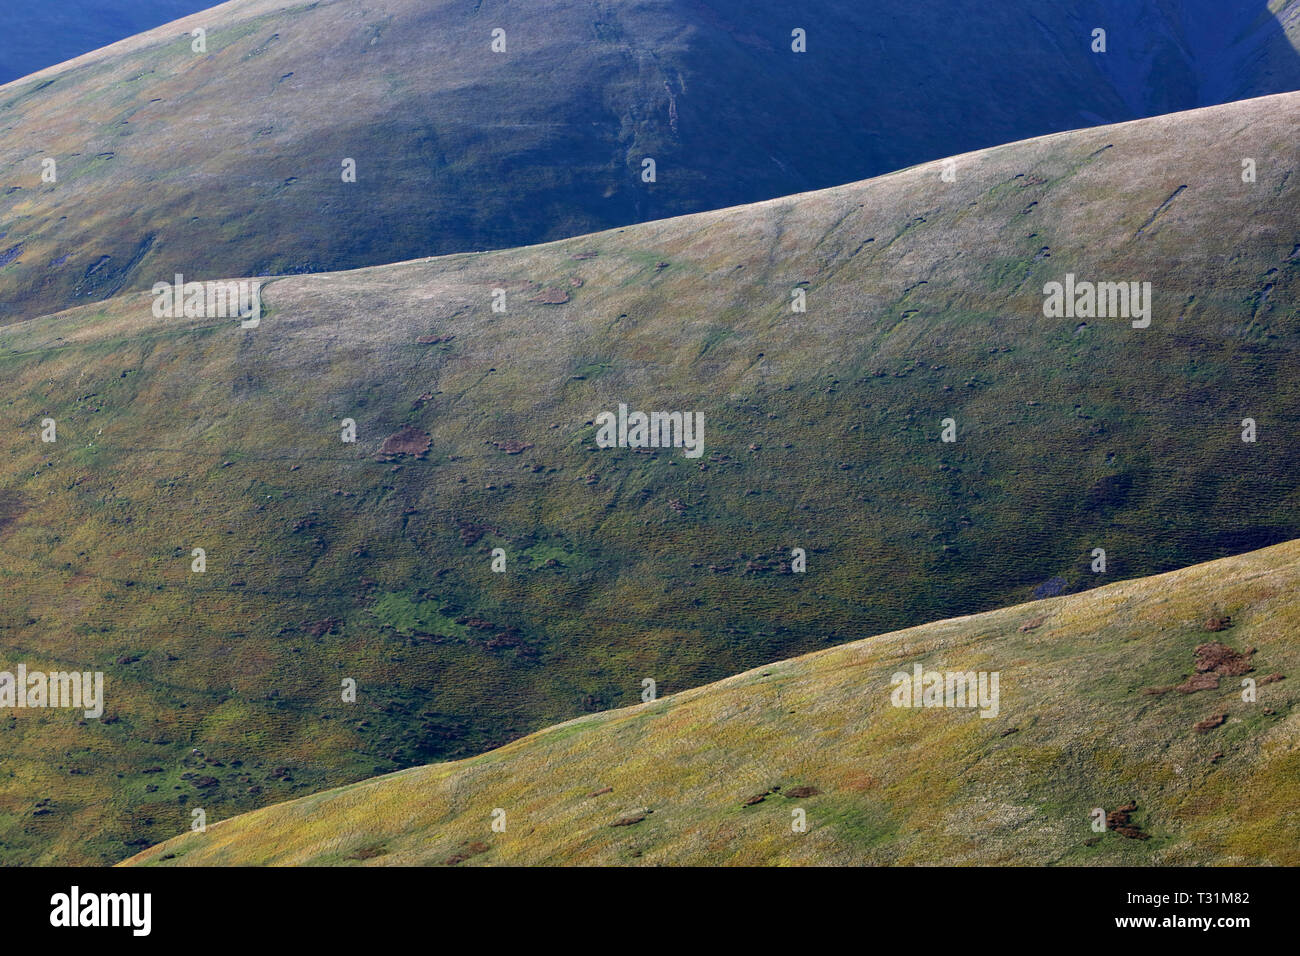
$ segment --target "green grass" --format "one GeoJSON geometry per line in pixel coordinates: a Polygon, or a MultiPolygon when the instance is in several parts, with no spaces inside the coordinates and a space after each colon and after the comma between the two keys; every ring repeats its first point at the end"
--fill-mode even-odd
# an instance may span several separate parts
{"type": "Polygon", "coordinates": [[[467,629],[439,611],[440,602],[428,600],[417,601],[404,594],[386,594],[374,602],[371,610],[382,626],[391,628],[404,635],[416,633],[425,634],[466,636],[467,629]]]}
{"type": "MultiPolygon", "coordinates": [[[[154,320],[148,295],[130,295],[0,329],[0,503],[0,664],[40,661],[105,671],[108,723],[59,712],[0,715],[0,860],[110,863],[185,829],[195,805],[215,820],[398,769],[469,758],[561,721],[639,702],[644,678],[671,695],[782,659],[941,619],[1018,604],[1056,577],[1070,594],[1300,537],[1300,435],[1296,269],[1279,269],[1262,321],[1276,338],[1241,338],[1239,303],[1290,253],[1300,202],[1292,141],[1300,97],[1292,95],[1009,146],[968,159],[956,184],[941,184],[936,165],[787,200],[521,249],[410,262],[352,273],[279,278],[265,293],[272,312],[251,332],[228,320],[154,320]],[[1093,320],[1085,337],[1042,315],[1038,279],[1065,273],[1149,279],[1158,293],[1151,329],[1093,320]],[[593,416],[618,405],[704,413],[705,457],[593,448],[593,416]],[[1263,159],[1258,193],[1218,180],[1217,151],[1246,147],[1263,159]],[[985,266],[1033,247],[1053,250],[1024,287],[991,284],[985,266]],[[1189,186],[1138,242],[1113,209],[1154,210],[1173,182],[1189,186]],[[383,440],[407,425],[430,434],[428,457],[381,460],[383,440]],[[533,304],[518,289],[567,283],[584,282],[566,305],[533,304]],[[989,188],[1030,170],[1043,181],[988,200],[989,188]],[[1261,421],[1260,442],[1241,444],[1238,423],[1247,413],[1261,421]],[[789,314],[789,289],[807,281],[809,313],[789,314]],[[783,573],[794,547],[807,550],[807,574],[783,573]],[[508,314],[491,313],[491,289],[512,289],[508,314]],[[1191,285],[1203,289],[1194,316],[1176,318],[1191,285]],[[456,335],[449,352],[415,344],[429,334],[456,335]],[[43,417],[58,419],[58,445],[38,441],[43,417]],[[959,442],[939,442],[942,418],[958,419],[959,442]],[[1088,570],[1091,548],[1107,548],[1106,575],[1088,570]],[[343,417],[358,422],[356,445],[338,440],[343,417]],[[193,547],[207,550],[207,573],[189,571],[193,547]],[[490,571],[495,547],[507,551],[507,574],[490,571]],[[356,680],[357,703],[341,701],[342,681],[356,680]]],[[[1015,660],[1050,679],[1079,655],[1103,656],[1028,713],[1078,726],[1074,706],[1117,720],[1134,687],[1178,679],[1195,632],[1100,628],[1028,633],[1015,660]]],[[[889,713],[852,740],[840,714],[825,713],[799,766],[761,763],[780,726],[753,727],[752,776],[728,780],[685,752],[673,756],[706,793],[722,786],[818,781],[819,747],[873,759],[862,747],[912,746],[889,713]]],[[[1067,743],[1049,736],[1002,768],[1055,807],[1088,800],[1063,784],[1079,775],[1067,743]]],[[[955,722],[938,741],[944,760],[913,771],[944,800],[965,800],[960,769],[1026,740],[990,743],[955,722]]],[[[655,740],[715,741],[709,761],[734,747],[731,713],[684,710],[677,699],[653,721],[655,740]]],[[[870,852],[902,862],[932,858],[906,828],[950,826],[938,803],[870,852]]],[[[1173,734],[1189,726],[1179,700],[1142,698],[1143,732],[1173,734]]],[[[1133,788],[1166,772],[1111,742],[1133,788]]],[[[1240,746],[1278,732],[1246,719],[1223,729],[1240,746]]],[[[919,792],[867,766],[897,809],[919,792]]],[[[782,717],[817,714],[820,699],[810,686],[782,717]]],[[[1029,848],[1053,860],[1073,843],[1029,848]]],[[[645,826],[675,832],[659,810],[645,826]]]]}
{"type": "Polygon", "coordinates": [[[128,861],[133,864],[274,865],[440,864],[472,841],[491,848],[472,864],[769,864],[1297,865],[1300,845],[1294,746],[1300,712],[1292,674],[1300,658],[1294,590],[1300,583],[1300,541],[1171,573],[884,635],[740,674],[719,683],[547,729],[477,758],[418,768],[221,821],[202,834],[183,834],[128,861]],[[890,707],[891,674],[914,663],[930,669],[993,669],[1001,674],[1000,714],[988,720],[971,711],[890,707]],[[1192,672],[1195,645],[1216,639],[1238,650],[1254,646],[1252,677],[1282,671],[1290,679],[1262,685],[1253,704],[1239,699],[1236,678],[1223,678],[1220,689],[1154,697],[1143,690],[1176,682],[1192,672]],[[1091,828],[1093,808],[1111,811],[1131,801],[1144,840],[1091,828]],[[1207,633],[1204,616],[1214,607],[1228,608],[1235,624],[1226,631],[1207,633]],[[1192,724],[1216,709],[1230,714],[1223,727],[1198,735],[1192,724]],[[613,828],[616,820],[649,809],[645,821],[613,828]],[[505,810],[506,832],[491,830],[491,813],[505,810]],[[1109,676],[1112,693],[1095,693],[1101,676],[1109,676]],[[795,809],[803,810],[806,830],[794,829],[795,809]],[[790,796],[801,785],[820,792],[790,796]]]}

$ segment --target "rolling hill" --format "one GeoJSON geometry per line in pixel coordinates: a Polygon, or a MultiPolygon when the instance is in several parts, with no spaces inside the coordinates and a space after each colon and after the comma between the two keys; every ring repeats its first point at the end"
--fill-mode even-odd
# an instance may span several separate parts
{"type": "Polygon", "coordinates": [[[1300,862],[1300,718],[1292,675],[1300,659],[1300,541],[1262,551],[1090,591],[896,632],[771,665],[657,701],[570,721],[469,760],[417,768],[252,812],[168,841],[126,862],[147,865],[360,865],[559,864],[1296,865],[1300,862]],[[998,712],[986,720],[978,710],[892,706],[896,673],[911,676],[919,664],[925,670],[999,673],[998,712]],[[1243,679],[1256,684],[1254,702],[1243,701],[1243,679]]]}
{"type": "MultiPolygon", "coordinates": [[[[11,862],[113,862],[186,828],[196,807],[212,820],[400,768],[476,755],[552,723],[638,701],[647,678],[668,695],[784,658],[906,627],[1170,570],[1300,537],[1300,383],[1294,373],[1300,324],[1300,157],[1294,149],[1300,94],[1286,95],[1029,140],[833,189],[514,249],[269,281],[258,328],[227,318],[157,318],[147,290],[0,328],[0,662],[106,673],[105,719],[52,710],[0,713],[0,856],[11,862]],[[599,417],[623,406],[703,415],[703,450],[600,447],[599,417]],[[1149,321],[1046,314],[1045,286],[1077,281],[1151,283],[1149,321]]],[[[1110,676],[1094,692],[1120,693],[1110,676]]]]}
{"type": "Polygon", "coordinates": [[[1300,0],[1073,0],[1067,3],[965,0],[804,0],[795,14],[782,0],[551,0],[526,4],[493,0],[317,0],[235,0],[0,87],[0,324],[150,287],[178,272],[194,278],[321,272],[449,253],[516,246],[856,181],[921,162],[1033,136],[1300,88],[1300,0]],[[1108,29],[1105,53],[1091,51],[1093,29],[1108,29]],[[806,31],[806,53],[793,51],[795,29],[806,31]],[[654,183],[642,181],[647,157],[656,162],[654,183]],[[504,30],[504,51],[492,52],[493,30],[504,30]],[[355,182],[344,182],[344,160],[355,162],[355,182]],[[196,52],[193,30],[206,31],[196,52]]]}

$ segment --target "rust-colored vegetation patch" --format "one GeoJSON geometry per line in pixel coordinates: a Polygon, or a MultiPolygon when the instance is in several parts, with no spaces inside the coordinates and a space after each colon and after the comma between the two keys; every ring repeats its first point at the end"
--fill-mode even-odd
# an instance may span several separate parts
{"type": "Polygon", "coordinates": [[[776,785],[750,797],[741,805],[744,806],[752,806],[762,802],[770,795],[777,793],[781,790],[781,785],[776,785]]]}
{"type": "Polygon", "coordinates": [[[1182,684],[1176,685],[1173,689],[1180,693],[1188,694],[1203,690],[1210,690],[1217,689],[1219,682],[1218,675],[1209,672],[1195,674],[1182,684]]]}
{"type": "Polygon", "coordinates": [[[1194,730],[1198,733],[1205,733],[1220,726],[1226,722],[1227,718],[1227,713],[1219,713],[1199,722],[1194,725],[1194,730]]]}
{"type": "Polygon", "coordinates": [[[791,789],[783,794],[786,798],[804,798],[819,795],[822,791],[815,786],[807,785],[803,785],[791,789]]]}
{"type": "Polygon", "coordinates": [[[1255,652],[1255,648],[1248,648],[1243,652],[1238,652],[1217,641],[1199,645],[1195,648],[1196,660],[1196,669],[1198,673],[1214,673],[1224,676],[1238,676],[1246,673],[1253,669],[1249,659],[1255,652]]]}
{"type": "Polygon", "coordinates": [[[381,844],[373,844],[361,847],[348,854],[347,858],[353,860],[361,860],[372,859],[383,855],[387,853],[386,848],[381,844]]]}
{"type": "Polygon", "coordinates": [[[1130,814],[1137,809],[1136,801],[1131,801],[1106,815],[1107,828],[1128,838],[1145,840],[1150,838],[1150,834],[1144,833],[1139,825],[1131,820],[1130,814]]]}
{"type": "Polygon", "coordinates": [[[610,824],[611,827],[621,827],[634,825],[643,821],[651,811],[649,810],[639,810],[620,817],[610,824]]]}
{"type": "Polygon", "coordinates": [[[462,545],[471,546],[477,543],[484,535],[493,530],[488,525],[474,522],[461,518],[456,518],[456,524],[462,545]]]}
{"type": "Polygon", "coordinates": [[[455,866],[475,856],[485,853],[490,849],[487,844],[480,842],[472,842],[463,846],[454,854],[445,860],[444,864],[450,866],[455,866]]]}
{"type": "Polygon", "coordinates": [[[539,304],[557,305],[564,304],[570,301],[570,295],[565,289],[557,287],[544,287],[528,301],[539,304]]]}
{"type": "Polygon", "coordinates": [[[20,517],[26,510],[22,500],[17,493],[6,491],[0,491],[0,533],[4,532],[6,528],[20,517]]]}
{"type": "Polygon", "coordinates": [[[1231,625],[1231,617],[1220,612],[1216,611],[1209,616],[1203,625],[1203,629],[1210,632],[1219,632],[1228,629],[1231,625]]]}
{"type": "Polygon", "coordinates": [[[407,426],[386,438],[379,452],[379,456],[392,457],[407,455],[417,457],[423,457],[431,448],[431,437],[425,432],[412,426],[407,426]]]}
{"type": "Polygon", "coordinates": [[[1147,688],[1144,692],[1149,695],[1159,695],[1172,690],[1185,694],[1189,694],[1204,690],[1218,689],[1220,676],[1239,676],[1253,670],[1251,660],[1256,648],[1248,648],[1243,652],[1239,652],[1217,641],[1197,645],[1195,649],[1195,673],[1180,685],[1147,688]]]}
{"type": "Polygon", "coordinates": [[[1045,617],[1039,616],[1028,621],[1020,626],[1019,631],[1022,633],[1028,632],[1041,626],[1045,622],[1045,617]]]}
{"type": "Polygon", "coordinates": [[[820,789],[811,785],[801,785],[782,791],[782,785],[777,785],[767,789],[748,798],[741,805],[745,807],[753,806],[765,801],[768,796],[778,794],[790,799],[800,799],[818,795],[822,793],[820,789]]]}
{"type": "Polygon", "coordinates": [[[502,442],[493,442],[494,447],[503,452],[509,455],[516,455],[535,446],[531,443],[526,443],[515,440],[509,440],[502,442]]]}
{"type": "Polygon", "coordinates": [[[338,632],[341,628],[343,623],[341,619],[335,618],[327,618],[322,620],[314,622],[304,622],[303,626],[307,633],[315,638],[319,638],[329,634],[338,632]]]}

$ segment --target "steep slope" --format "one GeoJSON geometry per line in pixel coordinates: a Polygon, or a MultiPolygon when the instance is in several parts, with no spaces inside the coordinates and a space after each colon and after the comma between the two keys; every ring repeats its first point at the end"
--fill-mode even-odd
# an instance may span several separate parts
{"type": "Polygon", "coordinates": [[[1300,654],[1300,541],[1262,551],[1075,595],[914,628],[771,665],[655,702],[578,719],[469,760],[414,769],[247,814],[168,841],[128,862],[172,865],[475,864],[1275,864],[1300,864],[1300,722],[1294,676],[1300,654]],[[893,706],[896,673],[912,675],[917,664],[925,671],[998,673],[998,709],[989,719],[975,709],[893,706]],[[1181,693],[1191,674],[1212,674],[1214,686],[1181,693]],[[1114,815],[1101,834],[1091,826],[1095,807],[1114,815]],[[1207,621],[1226,615],[1232,627],[1207,634],[1207,621]],[[1194,726],[1219,714],[1226,720],[1202,732],[1194,726]],[[1220,673],[1195,667],[1205,661],[1214,653],[1220,673]],[[1255,701],[1242,700],[1246,680],[1255,683],[1255,701]],[[806,830],[795,830],[796,809],[804,812],[806,830]],[[505,831],[492,828],[503,810],[505,831]]]}
{"type": "MultiPolygon", "coordinates": [[[[1198,98],[1204,103],[1215,103],[1268,94],[1295,83],[1294,64],[1300,37],[1300,3],[1295,0],[1271,0],[1266,4],[1224,4],[1214,0],[1184,0],[1179,4],[1181,16],[1181,45],[1189,62],[1197,64],[1198,98]]],[[[1110,14],[1120,17],[1133,14],[1135,5],[1119,0],[1111,0],[1110,14]]],[[[1159,68],[1159,58],[1153,58],[1152,67],[1159,68]]]]}
{"type": "Polygon", "coordinates": [[[1300,383],[1296,370],[1300,268],[1299,93],[1106,128],[1062,134],[956,158],[952,183],[940,162],[846,187],[513,250],[272,281],[259,328],[220,318],[155,319],[147,292],[0,329],[0,515],[0,661],[105,671],[109,723],[49,711],[0,714],[0,850],[8,861],[116,860],[187,825],[196,806],[215,818],[414,764],[473,755],[559,720],[636,701],[647,677],[666,695],[792,655],[890,630],[1174,568],[1300,537],[1300,383]],[[620,405],[704,415],[704,453],[597,447],[596,415],[620,405]],[[1150,281],[1152,319],[1045,317],[1043,286],[1071,274],[1083,281],[1150,281]],[[44,418],[57,421],[57,444],[41,442],[44,418]],[[1241,181],[1242,156],[1256,161],[1256,181],[1241,181]],[[1257,442],[1242,442],[1243,418],[1257,421],[1257,442]],[[343,680],[357,681],[357,703],[341,701],[343,680]],[[205,573],[192,572],[192,549],[206,550],[205,573]],[[344,419],[356,421],[357,443],[343,443],[344,419]],[[793,573],[794,548],[806,551],[807,572],[793,573]],[[504,549],[506,573],[492,573],[494,548],[504,549]]]}
{"type": "Polygon", "coordinates": [[[795,13],[781,0],[643,0],[507,3],[502,0],[386,0],[382,3],[237,0],[0,88],[0,323],[15,321],[170,279],[310,272],[377,264],[427,255],[522,245],[639,221],[754,201],[862,179],[919,162],[1036,135],[1300,88],[1300,3],[1282,3],[1274,17],[1261,0],[1217,0],[1212,16],[1193,0],[1079,0],[1045,5],[1034,0],[884,0],[806,0],[795,13]],[[1090,51],[1096,27],[1110,27],[1106,53],[1090,51]],[[792,51],[794,29],[806,30],[807,53],[792,51]],[[505,30],[505,52],[491,51],[494,29],[505,30]],[[655,182],[642,181],[644,159],[655,160],[655,182]],[[195,52],[191,31],[206,29],[204,51],[195,52]],[[343,181],[346,159],[355,160],[355,182],[343,181]],[[54,160],[57,182],[45,182],[46,160],[54,160]]]}

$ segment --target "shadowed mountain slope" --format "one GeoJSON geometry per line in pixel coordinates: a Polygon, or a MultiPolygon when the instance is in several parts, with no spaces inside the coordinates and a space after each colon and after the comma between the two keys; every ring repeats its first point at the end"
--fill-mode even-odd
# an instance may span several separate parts
{"type": "Polygon", "coordinates": [[[502,0],[343,0],[290,4],[277,0],[236,0],[0,88],[0,324],[167,281],[178,271],[192,278],[326,271],[454,252],[514,246],[854,181],[943,156],[1047,133],[1300,88],[1300,2],[1249,0],[1071,0],[1067,2],[956,0],[807,0],[795,11],[780,0],[643,0],[507,3],[502,0]],[[1093,29],[1108,28],[1106,53],[1091,52],[1093,29]],[[794,29],[806,30],[807,53],[792,51],[794,29]],[[491,51],[494,29],[505,30],[505,52],[491,51]],[[194,52],[191,30],[206,30],[204,52],[194,52]],[[343,182],[345,159],[356,161],[356,182],[343,182]],[[646,157],[656,162],[654,183],[641,179],[646,157]],[[46,159],[55,160],[56,183],[43,180],[46,159]]]}
{"type": "Polygon", "coordinates": [[[212,5],[210,0],[59,0],[58,4],[36,3],[9,3],[0,8],[0,74],[0,83],[7,83],[77,56],[212,5]]]}
{"type": "Polygon", "coordinates": [[[1300,861],[1300,717],[1293,677],[1300,658],[1300,543],[1292,542],[1259,552],[1042,602],[922,626],[778,663],[651,703],[574,720],[470,760],[418,768],[247,814],[151,848],[130,863],[171,865],[688,864],[904,864],[1297,865],[1300,861]],[[999,673],[998,712],[986,720],[978,709],[892,706],[896,673],[912,676],[916,663],[925,671],[999,673]],[[1092,827],[1094,809],[1106,811],[1109,826],[1099,832],[1092,827]],[[1254,702],[1243,701],[1243,679],[1255,682],[1254,702]],[[1187,691],[1193,673],[1207,686],[1187,691]],[[504,810],[505,832],[492,828],[504,810]],[[793,828],[800,810],[807,830],[793,828]]]}
{"type": "Polygon", "coordinates": [[[0,714],[0,850],[6,860],[115,860],[186,827],[196,806],[213,819],[402,767],[477,754],[553,722],[637,701],[648,677],[664,695],[835,643],[1243,552],[1300,536],[1300,380],[1296,377],[1300,267],[1300,93],[1050,137],[957,157],[950,183],[940,162],[849,186],[524,248],[271,281],[258,328],[221,318],[155,319],[145,292],[0,329],[0,593],[0,659],[11,665],[105,671],[107,719],[82,721],[65,710],[0,714]],[[596,447],[596,414],[619,406],[703,414],[704,453],[596,447]],[[1046,317],[1043,286],[1066,278],[1152,283],[1150,327],[1134,329],[1129,318],[1046,317]],[[57,444],[41,442],[44,418],[57,421],[57,444]],[[794,548],[806,550],[807,572],[791,573],[794,548]],[[341,702],[344,680],[357,681],[357,703],[341,702]],[[206,550],[205,573],[191,571],[193,548],[206,550]],[[1258,441],[1242,442],[1243,419],[1256,421],[1258,441]],[[1242,157],[1255,160],[1256,180],[1242,182],[1242,157]],[[344,419],[356,421],[356,444],[343,443],[344,419]],[[1091,571],[1096,548],[1106,550],[1105,573],[1091,571]],[[506,556],[506,573],[492,573],[494,548],[506,556]]]}

